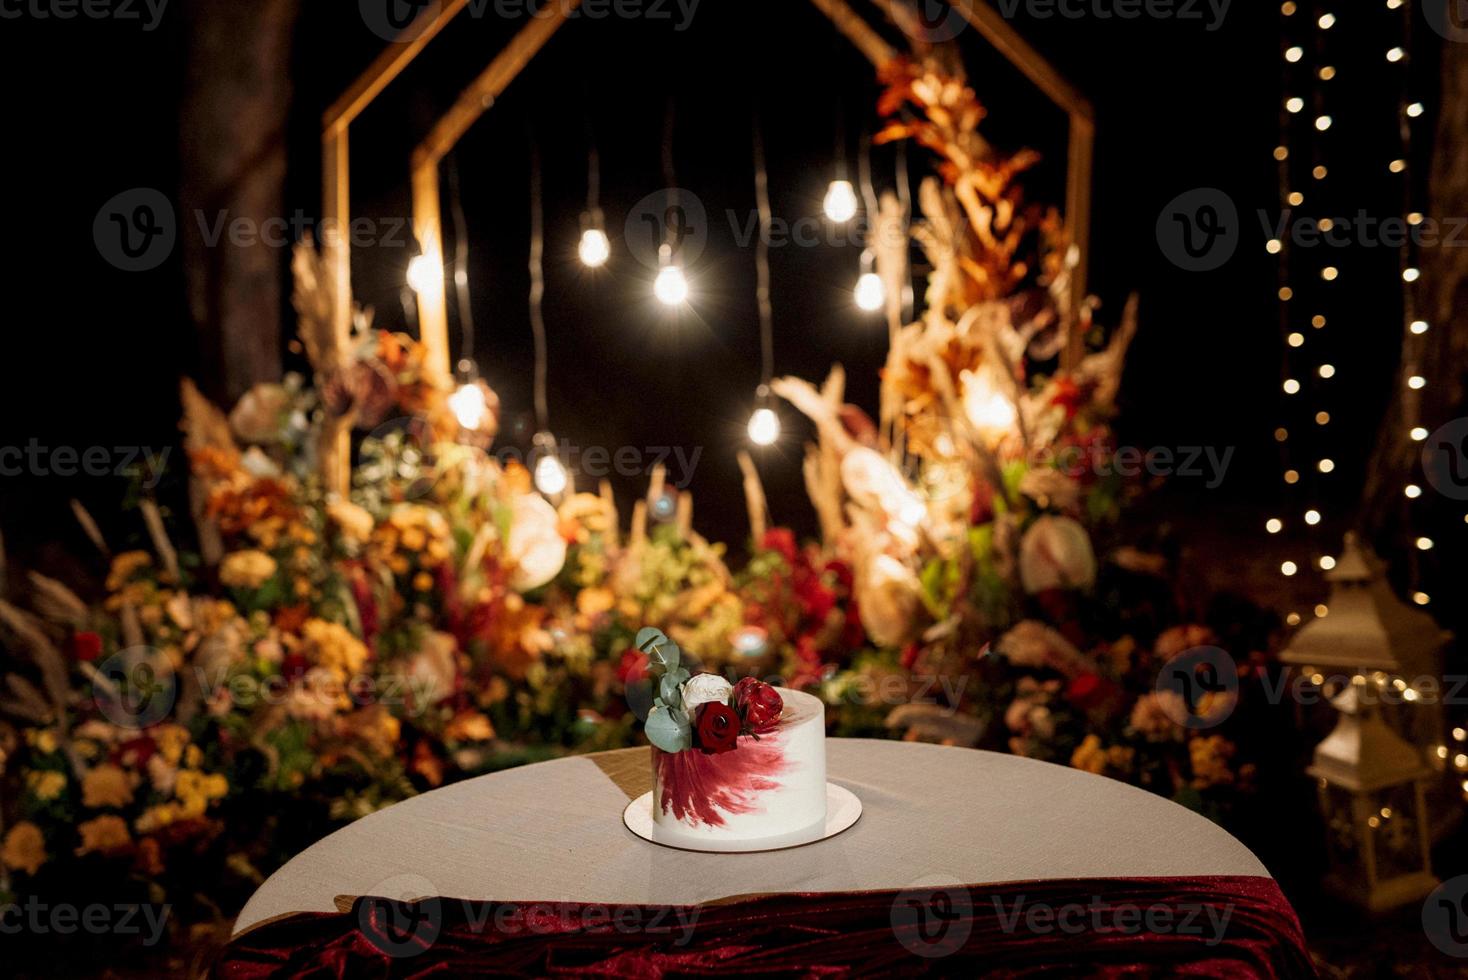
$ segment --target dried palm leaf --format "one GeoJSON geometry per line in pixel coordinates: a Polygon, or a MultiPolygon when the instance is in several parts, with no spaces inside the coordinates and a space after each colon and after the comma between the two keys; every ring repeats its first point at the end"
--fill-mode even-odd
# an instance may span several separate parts
{"type": "Polygon", "coordinates": [[[88,606],[61,582],[33,571],[27,575],[34,591],[30,603],[31,607],[48,621],[64,624],[74,628],[82,628],[88,620],[88,606]]]}

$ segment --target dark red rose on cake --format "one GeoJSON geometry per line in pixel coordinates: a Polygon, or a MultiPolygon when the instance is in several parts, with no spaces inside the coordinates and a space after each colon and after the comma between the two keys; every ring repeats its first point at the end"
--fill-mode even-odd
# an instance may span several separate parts
{"type": "Polygon", "coordinates": [[[738,714],[726,704],[715,702],[707,702],[699,708],[696,723],[699,746],[706,754],[720,754],[734,749],[740,729],[740,720],[738,714]]]}
{"type": "Polygon", "coordinates": [[[745,677],[734,686],[733,699],[734,707],[742,718],[744,729],[757,734],[762,734],[772,730],[778,722],[783,710],[783,700],[773,686],[751,677],[745,677]]]}

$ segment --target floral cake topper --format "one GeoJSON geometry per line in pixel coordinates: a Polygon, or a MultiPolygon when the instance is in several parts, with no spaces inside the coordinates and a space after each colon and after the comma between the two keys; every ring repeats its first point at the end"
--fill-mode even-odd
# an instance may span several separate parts
{"type": "Polygon", "coordinates": [[[648,671],[654,681],[654,700],[645,725],[646,735],[655,747],[665,752],[674,753],[696,748],[707,754],[717,754],[736,749],[740,735],[755,738],[773,731],[783,712],[783,700],[774,687],[749,676],[734,684],[719,675],[708,673],[692,674],[681,665],[681,650],[662,631],[649,627],[638,631],[634,646],[648,656],[648,671]]]}

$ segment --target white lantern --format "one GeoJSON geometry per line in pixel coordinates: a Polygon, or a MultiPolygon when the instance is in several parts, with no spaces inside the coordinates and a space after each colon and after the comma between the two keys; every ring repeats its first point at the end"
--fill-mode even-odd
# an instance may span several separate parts
{"type": "Polygon", "coordinates": [[[1340,713],[1334,730],[1317,746],[1308,773],[1317,780],[1332,866],[1325,883],[1331,890],[1374,912],[1421,900],[1438,885],[1430,864],[1431,831],[1424,788],[1433,774],[1420,749],[1400,736],[1382,716],[1381,704],[1422,677],[1415,676],[1400,688],[1382,682],[1408,664],[1431,663],[1447,636],[1425,615],[1401,603],[1377,574],[1353,534],[1347,534],[1343,553],[1326,577],[1332,583],[1327,614],[1298,631],[1280,660],[1322,673],[1336,667],[1348,679],[1330,701],[1340,713]]]}

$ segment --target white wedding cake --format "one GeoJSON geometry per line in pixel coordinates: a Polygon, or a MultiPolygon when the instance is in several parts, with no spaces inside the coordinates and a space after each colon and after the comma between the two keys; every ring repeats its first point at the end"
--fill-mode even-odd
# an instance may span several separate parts
{"type": "Polygon", "coordinates": [[[754,850],[780,848],[820,839],[826,831],[828,791],[826,776],[824,704],[810,695],[745,677],[736,684],[714,673],[691,673],[682,662],[681,650],[660,631],[646,628],[637,635],[636,648],[645,654],[654,699],[644,727],[652,747],[653,786],[651,840],[671,846],[702,850],[754,850]]]}
{"type": "Polygon", "coordinates": [[[697,748],[669,754],[653,746],[653,839],[676,847],[723,841],[776,848],[819,838],[825,828],[827,803],[824,706],[816,697],[796,691],[776,688],[784,706],[774,729],[762,735],[740,735],[735,750],[710,755],[697,748]]]}

